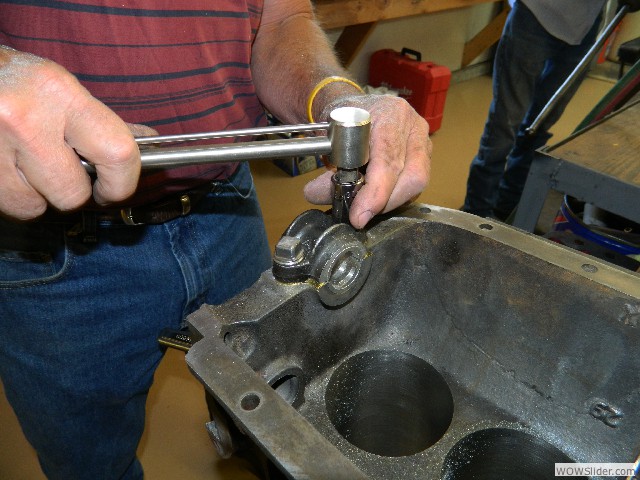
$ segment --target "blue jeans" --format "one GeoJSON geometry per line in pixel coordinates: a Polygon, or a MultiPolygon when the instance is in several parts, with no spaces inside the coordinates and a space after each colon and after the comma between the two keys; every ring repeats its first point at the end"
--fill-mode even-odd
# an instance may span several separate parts
{"type": "Polygon", "coordinates": [[[142,469],[135,452],[143,430],[146,398],[156,369],[163,355],[156,338],[164,327],[180,328],[186,316],[204,303],[219,304],[254,283],[272,261],[249,167],[244,163],[230,179],[215,183],[215,189],[187,215],[160,225],[134,226],[105,222],[99,224],[97,244],[85,244],[67,233],[69,225],[40,223],[13,224],[0,219],[0,374],[9,400],[18,417],[26,437],[36,449],[44,473],[51,479],[142,479],[142,469]]]}
{"type": "Polygon", "coordinates": [[[526,6],[517,1],[509,15],[495,55],[493,75],[493,98],[477,155],[471,164],[463,210],[483,217],[506,218],[516,207],[520,199],[535,150],[545,145],[551,136],[549,130],[561,116],[566,106],[577,89],[581,80],[576,82],[542,124],[535,134],[529,136],[525,131],[586,54],[595,40],[598,31],[599,19],[579,45],[570,45],[550,35],[526,6]]]}

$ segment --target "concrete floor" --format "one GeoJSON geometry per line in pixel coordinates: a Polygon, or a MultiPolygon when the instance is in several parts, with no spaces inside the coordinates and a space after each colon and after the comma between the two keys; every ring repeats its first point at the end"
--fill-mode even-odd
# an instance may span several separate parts
{"type": "MultiPolygon", "coordinates": [[[[148,402],[147,427],[138,451],[146,472],[146,478],[155,480],[174,479],[241,480],[254,478],[239,460],[219,460],[204,429],[207,413],[202,387],[187,370],[183,353],[171,349],[158,369],[148,402]]],[[[450,87],[447,98],[442,127],[432,138],[434,145],[431,184],[417,201],[457,209],[463,202],[468,166],[476,151],[491,98],[491,82],[489,77],[479,77],[450,87]]],[[[302,186],[317,175],[319,171],[292,178],[269,162],[253,163],[256,186],[262,204],[271,248],[289,224],[298,214],[311,207],[302,196],[302,186]]],[[[25,439],[14,415],[7,402],[0,383],[0,480],[39,480],[44,478],[34,452],[25,439]]],[[[566,137],[613,84],[603,79],[588,78],[554,129],[553,143],[566,137]]]]}

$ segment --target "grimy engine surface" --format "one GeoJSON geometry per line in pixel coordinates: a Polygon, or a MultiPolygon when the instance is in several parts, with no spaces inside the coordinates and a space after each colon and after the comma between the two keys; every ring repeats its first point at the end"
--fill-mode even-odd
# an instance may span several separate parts
{"type": "MultiPolygon", "coordinates": [[[[321,257],[330,265],[329,278],[339,287],[352,278],[357,262],[367,261],[367,278],[351,298],[336,306],[323,303],[318,293],[323,286],[318,280],[281,282],[268,270],[254,286],[222,306],[204,306],[187,320],[198,340],[187,354],[187,365],[226,411],[209,429],[224,434],[233,423],[260,447],[289,479],[495,479],[510,478],[551,479],[556,462],[636,462],[640,452],[640,276],[512,228],[452,210],[418,204],[379,221],[360,236],[367,254],[355,261],[349,250],[334,246],[321,257]]],[[[232,442],[220,436],[219,450],[229,449],[232,442]]]]}

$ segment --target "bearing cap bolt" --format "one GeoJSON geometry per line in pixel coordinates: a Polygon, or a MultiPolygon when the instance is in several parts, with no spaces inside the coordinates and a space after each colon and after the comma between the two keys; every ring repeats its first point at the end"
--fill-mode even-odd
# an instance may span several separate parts
{"type": "Polygon", "coordinates": [[[290,236],[283,236],[275,246],[274,261],[279,264],[288,266],[300,263],[304,257],[304,248],[302,243],[299,238],[290,236]]]}

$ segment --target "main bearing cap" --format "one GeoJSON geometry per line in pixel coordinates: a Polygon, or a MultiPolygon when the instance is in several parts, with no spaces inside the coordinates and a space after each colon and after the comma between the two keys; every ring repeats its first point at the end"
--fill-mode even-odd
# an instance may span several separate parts
{"type": "Polygon", "coordinates": [[[273,272],[276,279],[282,282],[291,283],[309,281],[315,285],[322,303],[328,306],[340,306],[354,297],[365,283],[371,267],[370,255],[358,232],[347,224],[333,224],[330,216],[318,210],[310,210],[299,216],[289,227],[276,246],[273,264],[273,272]]]}

